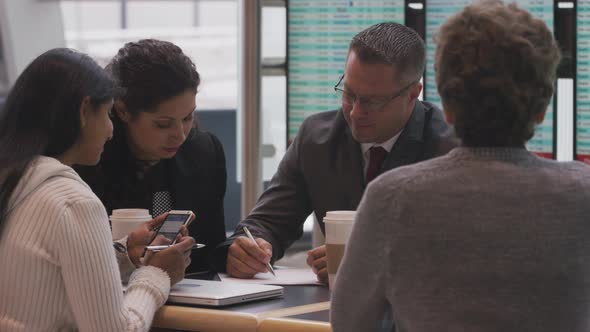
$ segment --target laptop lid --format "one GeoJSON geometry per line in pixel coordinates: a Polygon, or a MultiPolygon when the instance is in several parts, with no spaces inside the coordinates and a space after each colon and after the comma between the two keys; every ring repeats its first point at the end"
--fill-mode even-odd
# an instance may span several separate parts
{"type": "Polygon", "coordinates": [[[168,299],[168,303],[177,304],[188,304],[210,306],[223,306],[232,304],[252,301],[262,299],[278,297],[283,295],[283,287],[279,286],[264,285],[252,284],[228,283],[217,281],[189,279],[184,279],[172,288],[168,299]]]}

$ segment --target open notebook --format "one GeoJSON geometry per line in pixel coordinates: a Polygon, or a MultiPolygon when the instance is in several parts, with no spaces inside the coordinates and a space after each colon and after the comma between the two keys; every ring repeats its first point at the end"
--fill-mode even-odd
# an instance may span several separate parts
{"type": "Polygon", "coordinates": [[[189,304],[211,306],[223,306],[238,303],[283,296],[283,287],[279,286],[234,283],[205,280],[188,279],[184,279],[172,288],[168,299],[168,303],[179,304],[189,304]]]}
{"type": "Polygon", "coordinates": [[[325,285],[318,281],[315,273],[309,268],[285,268],[275,267],[275,275],[268,273],[259,273],[250,279],[243,279],[231,277],[227,274],[223,273],[218,274],[221,281],[229,283],[230,282],[254,284],[281,285],[319,285],[317,286],[325,285]]]}

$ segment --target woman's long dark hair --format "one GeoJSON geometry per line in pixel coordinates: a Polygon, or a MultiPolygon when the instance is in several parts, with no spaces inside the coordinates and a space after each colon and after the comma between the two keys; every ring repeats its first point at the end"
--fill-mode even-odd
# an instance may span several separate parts
{"type": "Polygon", "coordinates": [[[80,109],[83,98],[90,97],[92,106],[98,106],[114,98],[117,90],[113,79],[88,56],[71,49],[57,48],[46,52],[33,60],[18,78],[7,97],[4,107],[0,114],[0,235],[8,214],[8,203],[18,183],[34,158],[40,155],[56,157],[62,154],[74,145],[80,134],[80,109]]]}

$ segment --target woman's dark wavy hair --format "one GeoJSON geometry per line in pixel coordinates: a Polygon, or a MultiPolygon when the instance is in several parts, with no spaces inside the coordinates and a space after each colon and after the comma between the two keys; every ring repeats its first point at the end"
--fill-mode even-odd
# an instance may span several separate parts
{"type": "Polygon", "coordinates": [[[461,12],[449,19],[441,28],[436,40],[438,44],[435,59],[436,78],[438,89],[446,111],[454,115],[456,132],[466,146],[480,147],[501,146],[521,146],[533,136],[536,116],[545,111],[553,94],[557,68],[560,58],[560,52],[551,32],[542,20],[535,18],[529,13],[513,4],[505,6],[501,1],[489,0],[468,6],[461,12]]]}
{"type": "Polygon", "coordinates": [[[80,135],[80,107],[84,98],[89,97],[92,105],[96,107],[113,99],[118,91],[112,78],[88,56],[71,49],[57,48],[48,51],[33,60],[18,78],[8,95],[4,106],[0,113],[0,232],[9,212],[8,203],[17,185],[34,158],[40,155],[56,157],[62,154],[74,145],[80,135]]]}
{"type": "MultiPolygon", "coordinates": [[[[111,74],[124,92],[117,100],[124,103],[126,111],[130,113],[132,118],[143,112],[155,112],[158,105],[187,91],[192,91],[196,93],[200,82],[200,77],[195,65],[188,56],[184,54],[181,48],[170,42],[152,39],[146,39],[125,44],[105,68],[111,74]]],[[[136,160],[129,148],[126,124],[119,118],[117,112],[113,112],[112,120],[114,131],[113,139],[106,143],[98,169],[94,170],[80,169],[85,179],[92,184],[104,181],[109,181],[113,191],[126,192],[128,188],[135,186],[136,173],[142,169],[142,161],[136,160]]],[[[109,211],[110,205],[107,198],[103,197],[103,201],[109,211]]],[[[187,140],[194,134],[192,130],[187,140]]]]}
{"type": "MultiPolygon", "coordinates": [[[[121,88],[125,92],[117,99],[124,103],[127,111],[133,117],[142,112],[155,112],[158,105],[163,102],[191,90],[197,91],[200,81],[200,76],[190,58],[183,53],[181,48],[170,42],[152,39],[145,39],[137,42],[130,42],[124,45],[106,67],[121,88]]],[[[117,112],[113,112],[114,138],[106,144],[101,164],[106,165],[111,164],[120,169],[121,161],[126,160],[131,163],[128,167],[137,164],[128,147],[126,125],[118,116],[117,112]]]]}

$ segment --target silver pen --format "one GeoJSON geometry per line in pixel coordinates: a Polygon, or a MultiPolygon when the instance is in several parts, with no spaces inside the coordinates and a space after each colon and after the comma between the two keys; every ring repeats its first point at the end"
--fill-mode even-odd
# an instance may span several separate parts
{"type": "MultiPolygon", "coordinates": [[[[258,247],[258,245],[254,238],[246,226],[244,226],[243,229],[246,234],[250,240],[251,239],[258,247]]],[[[270,263],[271,262],[267,263],[267,266],[269,270],[273,275],[273,276],[277,276],[276,275],[270,263]]]]}
{"type": "MultiPolygon", "coordinates": [[[[149,246],[146,246],[145,249],[146,251],[150,251],[157,252],[164,250],[172,246],[170,245],[153,245],[149,246]]],[[[205,247],[205,245],[203,244],[196,243],[192,246],[191,250],[198,249],[205,247]]]]}

